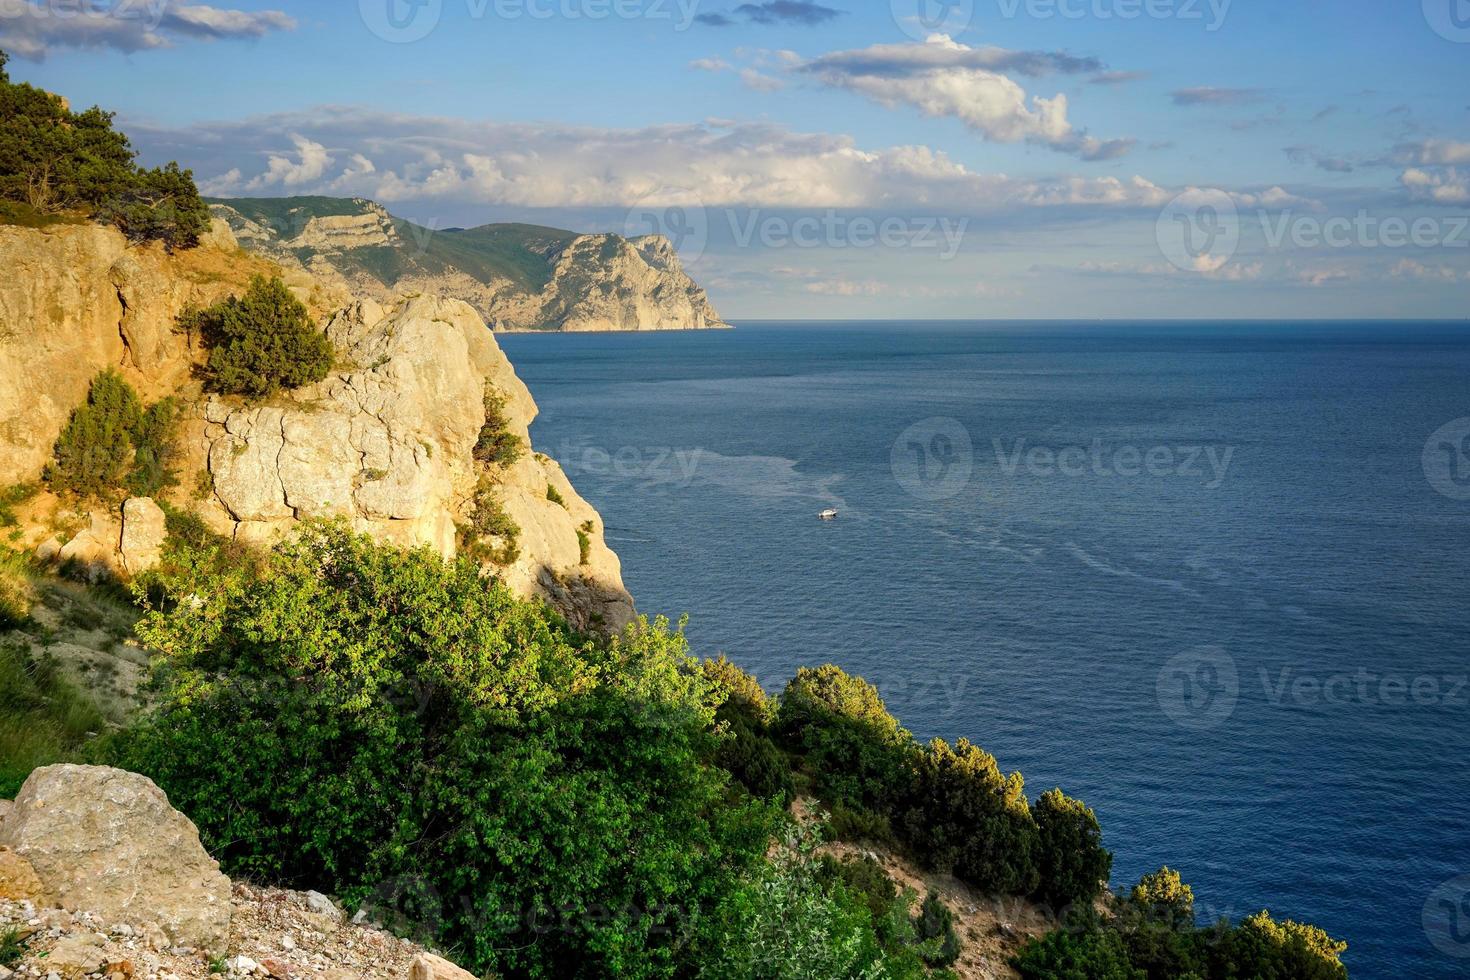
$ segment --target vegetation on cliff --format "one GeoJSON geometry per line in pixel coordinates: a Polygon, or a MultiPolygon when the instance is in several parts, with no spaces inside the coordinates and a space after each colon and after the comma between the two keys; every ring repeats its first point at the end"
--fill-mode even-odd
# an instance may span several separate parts
{"type": "Polygon", "coordinates": [[[201,339],[209,351],[203,370],[209,389],[219,392],[261,398],[323,380],[331,369],[334,350],[325,335],[315,327],[307,307],[299,301],[281,279],[255,276],[243,296],[232,296],[207,308],[186,311],[180,319],[180,327],[201,339]]]}
{"type": "Polygon", "coordinates": [[[116,372],[108,369],[93,378],[86,401],[73,411],[55,446],[53,462],[47,467],[43,478],[53,492],[92,501],[114,503],[123,496],[150,496],[176,484],[174,436],[180,414],[177,401],[168,397],[145,409],[135,390],[116,372]]]}
{"type": "Polygon", "coordinates": [[[200,198],[191,173],[174,163],[155,169],[141,168],[126,136],[112,128],[113,114],[96,107],[76,114],[59,97],[28,84],[11,82],[6,71],[7,56],[0,50],[0,220],[42,225],[65,214],[79,214],[114,224],[134,241],[160,240],[171,248],[193,247],[209,226],[209,210],[200,198]]]}

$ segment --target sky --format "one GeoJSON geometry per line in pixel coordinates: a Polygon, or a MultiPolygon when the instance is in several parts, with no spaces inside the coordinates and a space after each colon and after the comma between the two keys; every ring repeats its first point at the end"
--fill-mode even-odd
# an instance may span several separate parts
{"type": "Polygon", "coordinates": [[[165,0],[0,0],[0,47],[11,54],[10,76],[112,110],[148,165],[175,159],[193,170],[204,191],[215,196],[360,195],[433,230],[513,219],[589,232],[666,233],[726,318],[1465,319],[1470,300],[1470,0],[601,0],[336,0],[310,3],[165,0]]]}

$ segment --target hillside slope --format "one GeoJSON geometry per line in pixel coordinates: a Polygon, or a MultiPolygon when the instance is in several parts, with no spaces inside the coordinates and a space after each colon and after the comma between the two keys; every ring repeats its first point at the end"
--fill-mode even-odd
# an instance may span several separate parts
{"type": "Polygon", "coordinates": [[[661,235],[629,239],[613,234],[589,235],[525,224],[492,224],[469,229],[432,230],[401,219],[369,200],[326,197],[220,199],[210,202],[215,216],[226,221],[241,244],[284,265],[304,267],[321,280],[343,286],[355,295],[386,299],[396,293],[432,293],[467,301],[496,330],[594,331],[696,329],[726,327],[703,290],[684,271],[674,247],[661,235]]]}

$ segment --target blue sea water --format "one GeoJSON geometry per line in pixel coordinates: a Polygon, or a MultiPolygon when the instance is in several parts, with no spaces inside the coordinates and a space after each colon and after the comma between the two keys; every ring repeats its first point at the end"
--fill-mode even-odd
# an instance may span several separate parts
{"type": "Polygon", "coordinates": [[[776,690],[798,666],[835,662],[878,683],[891,709],[919,738],[967,736],[1025,775],[1031,796],[1057,784],[1095,807],[1115,856],[1115,886],[1167,862],[1193,884],[1202,917],[1258,912],[1314,922],[1351,944],[1346,958],[1354,977],[1470,976],[1470,877],[1470,799],[1470,503],[1469,428],[1441,428],[1470,415],[1470,329],[1439,324],[754,324],[728,332],[503,337],[501,342],[542,408],[532,436],[603,515],[627,583],[645,613],[690,614],[689,635],[700,654],[724,651],[776,690]]]}

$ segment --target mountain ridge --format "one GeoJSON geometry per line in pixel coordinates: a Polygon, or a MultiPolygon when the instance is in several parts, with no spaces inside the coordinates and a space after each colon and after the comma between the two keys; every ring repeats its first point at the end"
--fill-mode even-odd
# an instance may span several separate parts
{"type": "Polygon", "coordinates": [[[400,218],[369,199],[307,196],[280,198],[207,198],[213,216],[226,222],[242,247],[289,267],[298,267],[355,295],[381,299],[408,292],[436,293],[468,302],[496,332],[557,332],[701,329],[728,327],[699,285],[686,273],[672,244],[660,235],[627,239],[617,234],[585,234],[526,223],[495,223],[466,228],[432,229],[400,218]]]}

